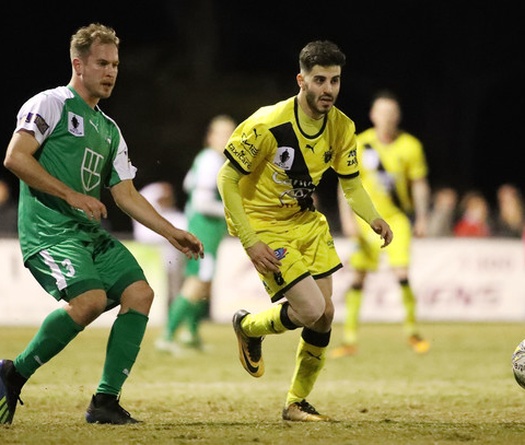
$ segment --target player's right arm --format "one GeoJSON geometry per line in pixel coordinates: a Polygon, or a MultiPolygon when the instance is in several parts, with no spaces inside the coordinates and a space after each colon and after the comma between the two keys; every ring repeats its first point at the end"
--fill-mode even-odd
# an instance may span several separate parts
{"type": "Polygon", "coordinates": [[[172,245],[186,255],[188,259],[194,259],[203,258],[204,254],[203,246],[201,242],[196,236],[189,232],[176,227],[156,210],[148,200],[137,191],[131,179],[127,179],[117,183],[110,188],[110,192],[118,207],[132,218],[165,238],[172,245]]]}
{"type": "Polygon", "coordinates": [[[61,198],[74,208],[84,211],[89,218],[99,220],[107,217],[107,210],[104,204],[96,198],[76,192],[61,181],[47,172],[36,159],[34,155],[39,148],[40,144],[31,131],[23,130],[19,130],[13,134],[8,146],[4,160],[4,166],[30,187],[51,195],[61,198]]]}
{"type": "Polygon", "coordinates": [[[275,253],[268,245],[259,240],[251,226],[243,205],[239,187],[239,182],[243,175],[237,170],[233,166],[229,161],[226,161],[220,170],[217,179],[217,185],[223,201],[225,210],[232,223],[236,233],[257,271],[262,274],[266,274],[270,272],[278,273],[281,262],[276,258],[275,253]]]}

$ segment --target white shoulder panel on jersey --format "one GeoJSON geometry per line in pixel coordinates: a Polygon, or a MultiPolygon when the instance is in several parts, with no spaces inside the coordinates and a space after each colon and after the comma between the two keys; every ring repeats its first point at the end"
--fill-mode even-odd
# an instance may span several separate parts
{"type": "Polygon", "coordinates": [[[22,129],[33,132],[34,136],[41,145],[52,132],[56,126],[60,119],[64,103],[68,99],[73,97],[73,93],[65,86],[61,86],[38,93],[23,104],[17,116],[17,123],[14,133],[22,129]]]}

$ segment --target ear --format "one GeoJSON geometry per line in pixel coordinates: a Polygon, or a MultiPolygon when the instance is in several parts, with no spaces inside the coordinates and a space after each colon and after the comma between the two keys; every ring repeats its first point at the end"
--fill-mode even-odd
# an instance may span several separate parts
{"type": "Polygon", "coordinates": [[[305,82],[304,77],[302,73],[298,73],[296,77],[296,80],[298,85],[302,90],[305,82]]]}
{"type": "Polygon", "coordinates": [[[72,63],[73,71],[75,75],[80,76],[82,73],[82,62],[78,57],[74,57],[76,58],[73,58],[72,63]]]}

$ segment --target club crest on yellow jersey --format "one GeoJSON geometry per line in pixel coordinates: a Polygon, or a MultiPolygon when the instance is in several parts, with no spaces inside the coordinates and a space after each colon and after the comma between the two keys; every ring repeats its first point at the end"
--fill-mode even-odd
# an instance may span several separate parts
{"type": "Polygon", "coordinates": [[[284,170],[290,170],[292,166],[295,156],[295,149],[291,147],[285,146],[281,146],[283,147],[278,147],[275,155],[273,160],[273,164],[284,170]]]}

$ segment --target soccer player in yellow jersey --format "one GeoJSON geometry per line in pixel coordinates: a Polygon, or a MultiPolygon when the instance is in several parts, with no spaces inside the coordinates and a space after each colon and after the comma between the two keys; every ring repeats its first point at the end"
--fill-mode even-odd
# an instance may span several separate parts
{"type": "Polygon", "coordinates": [[[261,377],[264,371],[261,342],[265,336],[302,328],[301,338],[297,349],[295,370],[282,412],[283,419],[290,421],[328,421],[329,417],[321,414],[306,401],[323,367],[329,342],[334,311],[332,300],[332,274],[342,267],[325,216],[315,209],[313,195],[326,169],[331,168],[337,173],[349,204],[382,240],[383,247],[389,245],[393,236],[390,227],[376,210],[361,183],[357,161],[354,123],[334,105],[340,90],[342,67],[345,63],[345,56],[334,42],[315,41],[307,44],[299,54],[298,94],[276,104],[260,108],[236,128],[225,149],[227,160],[219,172],[218,181],[230,233],[239,238],[262,281],[274,305],[256,315],[240,309],[233,315],[233,325],[238,340],[240,361],[250,376],[261,377]]]}
{"type": "MultiPolygon", "coordinates": [[[[374,126],[357,135],[358,149],[358,159],[363,185],[368,192],[381,215],[388,221],[396,235],[395,241],[384,251],[388,258],[389,264],[399,283],[406,315],[404,325],[409,344],[416,353],[426,353],[431,345],[418,334],[416,323],[416,299],[409,282],[410,247],[412,236],[424,236],[426,231],[429,203],[429,187],[427,179],[427,165],[421,141],[399,128],[401,113],[399,100],[393,92],[384,90],[377,93],[372,102],[369,118],[374,126]]],[[[368,273],[377,269],[380,258],[380,246],[376,241],[370,228],[353,218],[352,211],[342,203],[342,192],[339,193],[340,213],[343,232],[348,236],[353,236],[358,244],[349,261],[353,270],[353,282],[345,296],[346,304],[346,315],[342,345],[332,351],[330,355],[335,358],[352,355],[357,352],[357,335],[358,321],[365,279],[368,273]]]]}

